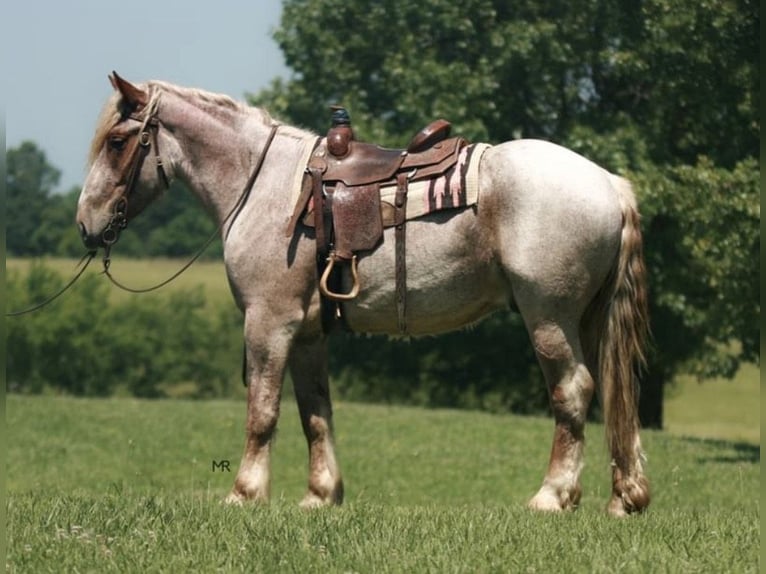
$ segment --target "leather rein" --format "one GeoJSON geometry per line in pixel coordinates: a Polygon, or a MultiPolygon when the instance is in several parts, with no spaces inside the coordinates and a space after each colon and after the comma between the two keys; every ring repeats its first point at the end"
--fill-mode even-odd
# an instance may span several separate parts
{"type": "Polygon", "coordinates": [[[157,97],[152,100],[144,117],[131,114],[129,117],[142,122],[142,126],[133,149],[133,155],[120,179],[120,183],[125,182],[124,191],[115,203],[111,217],[102,234],[102,240],[105,250],[103,260],[104,273],[114,285],[123,290],[133,293],[144,293],[156,290],[172,282],[192,265],[221,233],[225,225],[229,222],[226,237],[248,199],[280,124],[272,124],[267,140],[257,162],[236,202],[218,226],[187,263],[167,279],[153,286],[146,288],[132,288],[121,283],[110,273],[111,255],[111,246],[119,239],[120,232],[128,227],[128,199],[133,193],[144,162],[153,146],[158,173],[166,188],[169,188],[169,183],[159,151],[158,142],[158,134],[160,123],[156,116],[158,108],[159,98],[157,97]]]}

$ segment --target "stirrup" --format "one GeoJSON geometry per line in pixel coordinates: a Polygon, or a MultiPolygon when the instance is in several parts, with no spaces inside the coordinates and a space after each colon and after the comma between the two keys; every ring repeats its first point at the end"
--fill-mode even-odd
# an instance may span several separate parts
{"type": "Polygon", "coordinates": [[[328,288],[327,283],[333,268],[337,259],[336,253],[331,253],[327,260],[328,264],[324,271],[320,280],[319,289],[321,294],[330,300],[339,301],[350,301],[357,297],[360,290],[359,278],[357,268],[357,256],[353,255],[351,262],[351,272],[353,281],[353,285],[350,291],[346,294],[333,292],[328,288]]]}

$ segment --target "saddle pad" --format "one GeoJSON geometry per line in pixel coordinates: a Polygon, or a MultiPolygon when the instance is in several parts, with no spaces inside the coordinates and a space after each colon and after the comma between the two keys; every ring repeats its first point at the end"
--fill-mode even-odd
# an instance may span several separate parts
{"type": "MultiPolygon", "coordinates": [[[[411,182],[408,187],[408,197],[406,209],[406,219],[413,219],[438,210],[470,206],[478,203],[479,187],[478,173],[480,161],[483,153],[492,146],[484,142],[465,146],[461,151],[456,164],[439,177],[428,180],[411,182]]],[[[392,212],[395,199],[396,185],[381,187],[381,200],[384,205],[384,212],[392,212]]],[[[292,185],[291,204],[295,205],[299,199],[303,183],[304,171],[299,171],[292,185]]],[[[306,164],[313,150],[313,145],[305,145],[302,151],[306,164]]],[[[309,211],[312,210],[313,200],[309,200],[309,211]]]]}
{"type": "MultiPolygon", "coordinates": [[[[471,206],[478,202],[479,188],[479,181],[478,174],[480,161],[483,154],[491,145],[483,143],[479,143],[466,146],[460,152],[457,163],[443,174],[432,179],[410,182],[408,187],[406,211],[406,219],[410,220],[438,210],[471,206]]],[[[395,200],[396,185],[381,187],[381,201],[393,205],[395,200]]]]}

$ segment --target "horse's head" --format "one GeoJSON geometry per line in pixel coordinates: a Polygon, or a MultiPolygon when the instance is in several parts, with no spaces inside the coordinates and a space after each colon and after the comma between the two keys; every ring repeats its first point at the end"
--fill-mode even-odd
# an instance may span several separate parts
{"type": "Polygon", "coordinates": [[[91,147],[89,172],[79,198],[77,214],[77,221],[83,241],[89,249],[109,246],[116,242],[129,220],[139,213],[168,186],[172,171],[171,155],[175,143],[162,127],[159,117],[160,91],[141,88],[121,78],[114,71],[110,78],[115,91],[102,112],[91,147]]]}

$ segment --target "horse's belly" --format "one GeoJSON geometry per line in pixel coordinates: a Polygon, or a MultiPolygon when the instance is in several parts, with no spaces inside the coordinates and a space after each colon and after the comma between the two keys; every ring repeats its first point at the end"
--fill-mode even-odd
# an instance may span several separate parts
{"type": "MultiPolygon", "coordinates": [[[[454,330],[476,322],[493,311],[508,307],[511,302],[510,288],[507,280],[491,254],[493,250],[486,243],[476,223],[476,214],[471,209],[439,223],[432,220],[408,222],[406,268],[406,334],[413,335],[433,334],[454,330]]],[[[343,307],[347,323],[354,332],[400,334],[396,302],[396,283],[394,245],[394,235],[387,230],[383,244],[376,251],[360,260],[359,267],[361,290],[359,297],[343,307]]]]}

